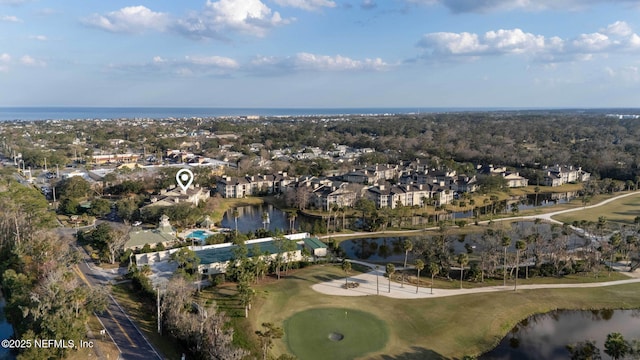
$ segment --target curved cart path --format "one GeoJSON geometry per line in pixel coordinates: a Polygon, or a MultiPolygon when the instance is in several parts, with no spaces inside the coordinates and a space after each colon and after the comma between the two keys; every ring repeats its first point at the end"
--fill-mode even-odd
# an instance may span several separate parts
{"type": "MultiPolygon", "coordinates": [[[[434,289],[432,294],[430,288],[419,287],[417,294],[415,286],[404,284],[404,286],[396,282],[392,282],[389,290],[389,282],[384,276],[384,267],[380,266],[379,270],[375,270],[376,265],[356,260],[350,260],[355,263],[359,263],[370,267],[374,270],[348,278],[348,282],[355,282],[359,284],[357,288],[344,289],[345,279],[334,280],[312,285],[312,289],[318,292],[330,295],[345,296],[356,296],[379,295],[395,298],[410,299],[442,297],[479,293],[506,291],[514,291],[514,286],[497,286],[463,289],[434,289]]],[[[611,286],[640,282],[640,270],[631,273],[623,272],[631,279],[603,282],[571,284],[548,284],[518,285],[517,290],[561,288],[587,288],[611,286]]],[[[528,220],[537,218],[553,222],[559,222],[551,218],[556,215],[598,207],[619,199],[630,196],[640,194],[636,191],[611,198],[594,205],[557,211],[538,215],[522,216],[498,219],[493,221],[505,221],[521,219],[528,220]]],[[[412,231],[395,231],[377,232],[387,234],[405,234],[423,231],[427,229],[412,231]]],[[[376,233],[354,233],[341,236],[370,235],[376,233]]],[[[577,231],[584,233],[582,229],[572,228],[577,231]]],[[[339,235],[333,235],[333,237],[339,237],[339,235]]]]}

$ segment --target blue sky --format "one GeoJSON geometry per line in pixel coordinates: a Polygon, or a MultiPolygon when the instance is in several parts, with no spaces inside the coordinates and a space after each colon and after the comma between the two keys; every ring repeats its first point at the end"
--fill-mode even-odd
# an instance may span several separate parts
{"type": "Polygon", "coordinates": [[[638,0],[209,0],[157,1],[111,0],[0,0],[0,106],[195,106],[228,107],[636,107],[640,106],[640,7],[638,0]]]}

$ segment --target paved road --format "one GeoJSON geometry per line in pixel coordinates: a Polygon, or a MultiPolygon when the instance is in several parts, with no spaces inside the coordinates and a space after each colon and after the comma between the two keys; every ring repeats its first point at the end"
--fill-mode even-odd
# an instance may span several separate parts
{"type": "MultiPolygon", "coordinates": [[[[109,295],[107,310],[102,313],[97,315],[101,322],[121,353],[121,359],[128,360],[138,360],[163,359],[147,340],[141,332],[124,311],[113,297],[109,295]]],[[[108,282],[112,278],[106,273],[99,271],[95,271],[84,259],[76,266],[74,266],[74,270],[84,283],[90,286],[94,286],[108,282]]]]}

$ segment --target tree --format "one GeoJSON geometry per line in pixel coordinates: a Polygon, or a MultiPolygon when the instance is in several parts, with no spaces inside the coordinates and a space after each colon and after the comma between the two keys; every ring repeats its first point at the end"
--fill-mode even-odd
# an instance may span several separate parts
{"type": "Polygon", "coordinates": [[[268,357],[268,351],[273,345],[273,340],[282,338],[284,334],[282,328],[274,326],[272,323],[262,323],[263,330],[256,330],[255,332],[258,337],[260,341],[263,354],[263,360],[266,360],[268,357]]]}
{"type": "Polygon", "coordinates": [[[423,261],[421,259],[417,259],[415,263],[415,267],[417,271],[416,290],[416,294],[418,293],[419,289],[420,277],[420,273],[423,268],[424,270],[425,265],[423,261]]]}
{"type": "Polygon", "coordinates": [[[502,245],[504,249],[503,268],[503,286],[506,286],[507,262],[507,249],[511,244],[511,238],[505,235],[502,239],[502,245]]]}
{"type": "Polygon", "coordinates": [[[440,270],[440,269],[439,265],[435,262],[431,262],[429,265],[429,270],[431,274],[431,294],[433,294],[433,290],[434,280],[435,276],[439,274],[440,270]]]}
{"type": "Polygon", "coordinates": [[[407,268],[407,263],[408,253],[412,251],[413,249],[413,243],[410,239],[406,239],[403,243],[403,248],[405,252],[404,266],[403,267],[407,268]]]}
{"type": "Polygon", "coordinates": [[[116,213],[119,217],[123,219],[125,223],[127,223],[133,220],[134,216],[138,210],[138,204],[134,198],[128,198],[126,199],[118,200],[116,203],[116,213]]]}
{"type": "Polygon", "coordinates": [[[108,252],[109,256],[109,260],[111,264],[115,263],[116,259],[122,250],[125,244],[129,239],[129,230],[130,230],[128,226],[121,226],[117,227],[112,227],[110,233],[110,240],[106,244],[106,248],[108,252]]]}
{"type": "Polygon", "coordinates": [[[524,250],[525,249],[527,245],[525,241],[523,240],[518,240],[516,243],[516,270],[514,288],[514,292],[517,288],[518,275],[519,267],[519,261],[520,251],[524,250]]]}
{"type": "Polygon", "coordinates": [[[413,250],[413,243],[410,239],[406,239],[403,243],[403,249],[405,250],[405,254],[404,267],[402,274],[402,278],[401,287],[404,287],[404,280],[405,274],[404,270],[406,270],[408,257],[408,253],[413,250]]]}
{"type": "Polygon", "coordinates": [[[594,340],[589,340],[573,344],[567,345],[567,349],[571,355],[571,360],[601,360],[600,349],[596,345],[594,340]]]}
{"type": "Polygon", "coordinates": [[[196,278],[198,274],[198,266],[200,263],[200,259],[195,252],[185,247],[183,247],[178,251],[171,255],[172,261],[175,261],[178,265],[177,273],[184,275],[187,278],[192,280],[196,278]]]}
{"type": "Polygon", "coordinates": [[[68,198],[79,199],[86,198],[89,194],[91,187],[88,181],[79,176],[74,176],[61,181],[57,186],[58,194],[60,198],[68,198]]]}
{"type": "Polygon", "coordinates": [[[457,257],[457,261],[460,265],[460,289],[462,289],[463,274],[464,268],[464,267],[468,262],[469,261],[468,254],[464,253],[460,253],[457,257]]]}
{"type": "Polygon", "coordinates": [[[341,266],[346,275],[345,281],[345,285],[348,289],[348,277],[349,273],[351,270],[351,263],[349,260],[345,259],[342,262],[341,266]]]}
{"type": "Polygon", "coordinates": [[[391,281],[392,277],[396,270],[394,264],[390,263],[389,262],[386,266],[386,273],[388,277],[389,283],[388,291],[390,294],[391,290],[391,281]]]}
{"type": "Polygon", "coordinates": [[[110,205],[109,201],[108,201],[104,199],[96,199],[91,202],[91,207],[89,211],[89,214],[97,217],[102,217],[110,213],[111,209],[111,205],[110,205]]]}
{"type": "Polygon", "coordinates": [[[251,277],[248,272],[245,272],[240,275],[237,286],[237,290],[241,305],[244,306],[245,312],[245,318],[249,317],[248,316],[248,312],[251,307],[251,303],[255,294],[255,290],[251,288],[249,283],[251,277]]]}
{"type": "Polygon", "coordinates": [[[615,360],[620,359],[626,356],[630,352],[631,348],[630,344],[626,341],[621,333],[614,332],[607,335],[607,338],[604,344],[605,349],[604,352],[615,360]]]}

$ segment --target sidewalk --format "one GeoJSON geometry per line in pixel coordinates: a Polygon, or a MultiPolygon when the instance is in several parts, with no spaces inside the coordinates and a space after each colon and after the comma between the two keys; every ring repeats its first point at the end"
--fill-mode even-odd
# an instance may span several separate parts
{"type": "MultiPolygon", "coordinates": [[[[417,294],[415,285],[405,284],[403,288],[400,283],[394,282],[391,283],[391,292],[389,292],[389,284],[388,279],[384,277],[385,269],[381,265],[379,270],[375,270],[348,278],[348,282],[355,282],[359,284],[357,288],[344,289],[345,279],[328,281],[312,285],[313,290],[323,294],[339,296],[359,296],[378,295],[399,299],[416,299],[444,297],[480,293],[507,291],[513,291],[513,285],[505,286],[497,286],[463,289],[443,289],[433,288],[433,295],[430,288],[426,287],[420,287],[417,294]]],[[[631,279],[605,282],[570,284],[550,284],[518,285],[518,290],[543,289],[582,288],[590,288],[611,286],[634,283],[640,283],[640,269],[632,273],[624,272],[631,279]]],[[[360,261],[353,261],[353,262],[372,267],[376,265],[360,261]]]]}

